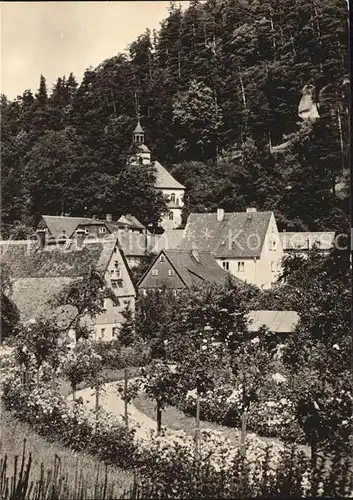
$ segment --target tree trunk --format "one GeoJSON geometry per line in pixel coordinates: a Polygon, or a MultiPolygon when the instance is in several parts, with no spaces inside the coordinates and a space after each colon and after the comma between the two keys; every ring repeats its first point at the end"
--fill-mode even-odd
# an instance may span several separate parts
{"type": "Polygon", "coordinates": [[[72,398],[74,402],[76,399],[76,385],[74,384],[72,384],[72,398]]]}
{"type": "Polygon", "coordinates": [[[245,409],[244,409],[242,414],[241,423],[241,450],[244,455],[245,455],[245,451],[246,433],[246,427],[247,413],[245,409]]]}
{"type": "Polygon", "coordinates": [[[160,435],[161,430],[162,426],[162,412],[161,403],[159,399],[157,399],[157,435],[160,435]]]}
{"type": "Polygon", "coordinates": [[[129,426],[128,421],[128,401],[127,397],[128,387],[128,371],[126,367],[124,370],[124,414],[125,428],[127,432],[129,426]]]}
{"type": "Polygon", "coordinates": [[[196,408],[196,419],[195,438],[195,455],[198,455],[200,450],[200,396],[198,392],[197,391],[196,408]]]}

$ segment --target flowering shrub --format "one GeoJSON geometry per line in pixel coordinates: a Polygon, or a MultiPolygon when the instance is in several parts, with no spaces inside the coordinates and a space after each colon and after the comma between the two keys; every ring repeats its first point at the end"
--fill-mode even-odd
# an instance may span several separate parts
{"type": "MultiPolygon", "coordinates": [[[[294,448],[282,449],[277,446],[265,446],[257,439],[253,437],[247,441],[246,454],[242,455],[239,450],[233,447],[229,441],[214,431],[204,430],[202,434],[202,444],[199,455],[195,456],[193,439],[182,432],[158,436],[152,435],[151,441],[145,443],[143,451],[143,461],[139,470],[141,485],[148,490],[152,498],[240,498],[279,495],[286,497],[291,496],[303,496],[315,493],[313,495],[337,491],[337,485],[330,484],[331,477],[338,473],[344,479],[338,489],[347,493],[349,486],[349,474],[340,474],[337,470],[325,477],[321,476],[322,481],[310,482],[310,460],[294,448]]],[[[316,475],[321,471],[317,470],[316,475]]]]}
{"type": "MultiPolygon", "coordinates": [[[[251,405],[247,415],[247,425],[248,429],[260,435],[270,437],[278,437],[287,441],[306,444],[306,439],[295,418],[293,405],[287,398],[280,398],[276,393],[272,400],[261,402],[251,405]]],[[[241,423],[241,384],[236,390],[229,385],[222,385],[200,396],[200,419],[214,422],[231,427],[240,427],[241,423]]],[[[190,415],[195,416],[196,412],[196,391],[189,391],[184,399],[178,401],[177,405],[181,410],[190,415]]]]}
{"type": "Polygon", "coordinates": [[[248,416],[248,426],[259,434],[265,436],[275,436],[283,438],[285,437],[287,441],[306,444],[306,438],[295,418],[293,402],[285,398],[282,398],[278,400],[271,400],[261,403],[250,409],[248,416]]]}
{"type": "Polygon", "coordinates": [[[88,412],[79,401],[70,405],[58,392],[53,391],[51,386],[41,384],[32,390],[23,387],[17,376],[10,376],[4,381],[2,399],[7,409],[13,412],[14,416],[28,423],[40,434],[50,439],[56,439],[76,451],[83,450],[88,453],[95,455],[100,459],[108,463],[117,465],[121,467],[130,467],[134,460],[137,453],[137,449],[134,443],[134,430],[127,431],[124,427],[114,421],[114,417],[100,409],[98,421],[94,412],[88,412]]]}

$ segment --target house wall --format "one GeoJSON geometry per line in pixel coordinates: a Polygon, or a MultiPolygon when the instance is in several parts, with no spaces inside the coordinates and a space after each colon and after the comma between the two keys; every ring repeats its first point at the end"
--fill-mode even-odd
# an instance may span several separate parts
{"type": "Polygon", "coordinates": [[[217,259],[218,264],[222,267],[224,262],[228,262],[229,272],[241,280],[264,289],[270,289],[277,280],[282,268],[283,251],[275,219],[272,213],[260,257],[259,259],[250,258],[228,259],[217,259]],[[244,263],[243,270],[239,270],[238,263],[244,263]]]}
{"type": "Polygon", "coordinates": [[[184,205],[184,189],[162,189],[162,193],[168,201],[174,193],[175,201],[169,201],[167,204],[169,211],[162,219],[161,226],[165,229],[172,229],[176,228],[180,226],[182,221],[182,209],[184,205]],[[170,213],[172,214],[172,218],[170,218],[170,213]]]}
{"type": "Polygon", "coordinates": [[[175,271],[174,267],[170,263],[165,255],[162,253],[157,259],[154,264],[150,269],[139,286],[139,290],[146,289],[158,289],[164,286],[168,288],[177,289],[184,289],[185,285],[175,271]],[[169,270],[174,270],[174,276],[169,276],[169,270]],[[158,276],[153,275],[153,270],[158,270],[158,276]],[[164,261],[161,261],[161,257],[165,259],[164,261]]]}
{"type": "Polygon", "coordinates": [[[106,311],[97,317],[95,327],[96,339],[111,340],[122,324],[124,319],[122,313],[127,300],[133,312],[135,311],[135,299],[136,293],[129,274],[127,267],[120,251],[116,245],[106,271],[105,278],[108,286],[110,287],[119,299],[119,306],[114,305],[110,299],[106,299],[105,304],[106,311]]]}
{"type": "Polygon", "coordinates": [[[256,261],[252,258],[242,258],[238,259],[217,259],[217,263],[226,270],[227,270],[233,275],[243,281],[252,284],[257,284],[258,280],[257,276],[258,260],[256,261]],[[228,270],[223,264],[228,262],[228,270]],[[245,270],[239,270],[238,263],[241,265],[240,268],[245,270]]]}

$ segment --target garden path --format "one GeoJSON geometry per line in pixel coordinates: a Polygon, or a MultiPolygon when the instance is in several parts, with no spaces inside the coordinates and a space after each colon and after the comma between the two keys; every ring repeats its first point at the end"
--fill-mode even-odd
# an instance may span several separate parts
{"type": "MultiPolygon", "coordinates": [[[[156,432],[156,420],[147,415],[141,411],[132,403],[128,404],[129,426],[136,428],[136,438],[139,440],[150,441],[152,431],[156,432]]],[[[100,404],[102,408],[116,416],[123,421],[124,413],[124,402],[120,393],[116,390],[123,385],[123,381],[104,384],[104,390],[100,396],[100,404]]],[[[239,445],[240,436],[240,432],[234,429],[208,422],[200,422],[202,428],[206,428],[215,430],[223,434],[225,438],[229,438],[233,442],[235,446],[239,445]]],[[[77,397],[82,397],[85,404],[88,409],[95,409],[95,394],[91,387],[77,391],[77,397]]],[[[271,444],[279,448],[283,448],[283,444],[279,439],[260,437],[253,433],[248,433],[248,438],[255,440],[260,444],[265,445],[271,444]]],[[[307,455],[310,455],[309,447],[301,445],[297,447],[307,455]]],[[[162,426],[169,434],[177,433],[178,429],[162,426]]],[[[190,420],[189,427],[194,428],[194,418],[183,416],[190,420]]],[[[130,382],[136,379],[131,377],[130,382]]]]}
{"type": "MultiPolygon", "coordinates": [[[[119,381],[110,383],[104,385],[104,390],[100,396],[100,404],[103,409],[117,416],[123,421],[125,408],[123,399],[117,389],[120,386],[124,383],[119,381]]],[[[129,425],[136,428],[136,439],[150,440],[151,432],[156,430],[156,421],[141,412],[131,403],[128,405],[129,425]]],[[[88,409],[95,409],[95,393],[91,388],[88,388],[77,391],[77,397],[82,397],[82,398],[88,409]]],[[[130,378],[130,382],[134,380],[130,378]]]]}

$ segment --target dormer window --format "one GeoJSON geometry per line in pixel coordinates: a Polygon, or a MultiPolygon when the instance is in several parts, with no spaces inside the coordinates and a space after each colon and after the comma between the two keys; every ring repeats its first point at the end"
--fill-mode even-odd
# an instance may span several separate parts
{"type": "Polygon", "coordinates": [[[170,196],[170,202],[176,203],[175,202],[175,195],[173,192],[170,196]]]}

